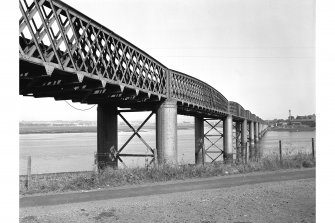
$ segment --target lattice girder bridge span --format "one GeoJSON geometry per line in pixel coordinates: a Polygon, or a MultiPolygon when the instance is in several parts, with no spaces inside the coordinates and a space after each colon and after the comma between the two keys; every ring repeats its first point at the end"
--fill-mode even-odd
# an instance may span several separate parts
{"type": "MultiPolygon", "coordinates": [[[[218,119],[223,123],[225,131],[221,135],[223,142],[218,152],[228,160],[233,157],[233,140],[237,142],[236,147],[239,151],[239,146],[243,149],[241,134],[233,134],[233,121],[253,123],[255,143],[264,133],[266,124],[263,120],[244,108],[236,102],[229,101],[218,91],[208,84],[191,76],[169,68],[164,65],[139,48],[101,24],[59,0],[19,0],[20,15],[19,22],[19,80],[20,84],[19,91],[20,95],[38,98],[45,97],[50,97],[56,100],[71,100],[75,102],[90,104],[98,104],[98,154],[104,154],[111,153],[111,140],[117,148],[117,127],[115,127],[115,116],[124,117],[119,113],[120,108],[135,111],[151,111],[156,114],[156,127],[157,137],[156,148],[151,148],[153,157],[158,156],[155,160],[159,163],[177,163],[177,114],[192,116],[202,119],[218,119]]],[[[113,154],[108,154],[115,162],[120,161],[121,154],[115,148],[113,154]]],[[[138,130],[134,129],[134,137],[139,135],[138,130]]],[[[195,157],[197,153],[198,144],[195,144],[195,157]]]]}

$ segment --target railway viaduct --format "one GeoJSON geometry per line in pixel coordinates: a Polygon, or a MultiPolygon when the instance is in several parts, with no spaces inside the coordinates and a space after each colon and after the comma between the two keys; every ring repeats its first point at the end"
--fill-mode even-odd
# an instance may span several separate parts
{"type": "MultiPolygon", "coordinates": [[[[145,156],[152,157],[152,162],[159,165],[166,163],[177,164],[177,114],[194,116],[195,140],[195,164],[204,163],[204,157],[211,152],[204,147],[204,139],[209,139],[210,135],[204,131],[204,124],[208,123],[211,129],[217,130],[222,123],[222,131],[217,131],[224,148],[218,148],[217,157],[222,156],[225,162],[231,162],[235,160],[248,160],[258,153],[255,146],[265,132],[267,125],[262,119],[244,108],[237,102],[229,101],[218,91],[206,83],[191,76],[169,68],[109,29],[61,1],[55,0],[21,0],[19,5],[21,14],[19,22],[19,71],[20,95],[38,98],[45,97],[52,97],[56,100],[71,100],[75,102],[90,104],[97,104],[97,157],[100,168],[109,165],[117,167],[119,162],[123,163],[122,157],[129,156],[145,156]],[[140,135],[139,131],[152,115],[156,115],[156,148],[151,148],[140,135]],[[123,153],[125,147],[134,136],[139,136],[152,154],[129,154],[123,153]],[[136,129],[121,115],[126,112],[140,112],[142,111],[152,111],[146,120],[136,129]],[[122,147],[118,145],[118,117],[124,120],[127,125],[133,130],[133,134],[122,147]]],[[[212,147],[218,142],[211,142],[212,147]]]]}

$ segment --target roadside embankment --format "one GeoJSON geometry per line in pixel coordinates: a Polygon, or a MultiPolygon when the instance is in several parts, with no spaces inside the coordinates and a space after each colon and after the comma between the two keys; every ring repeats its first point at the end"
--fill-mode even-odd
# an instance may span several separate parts
{"type": "Polygon", "coordinates": [[[114,169],[108,168],[98,173],[94,172],[79,172],[52,174],[32,175],[29,190],[26,189],[26,180],[25,176],[20,176],[20,195],[54,193],[70,191],[89,190],[101,188],[106,188],[157,182],[162,182],[187,179],[229,175],[233,174],[284,169],[311,167],[315,167],[315,160],[311,155],[303,154],[298,154],[284,157],[281,163],[277,156],[263,158],[257,162],[250,162],[246,164],[225,164],[221,162],[211,163],[196,166],[194,165],[166,166],[146,168],[136,168],[114,169]]]}

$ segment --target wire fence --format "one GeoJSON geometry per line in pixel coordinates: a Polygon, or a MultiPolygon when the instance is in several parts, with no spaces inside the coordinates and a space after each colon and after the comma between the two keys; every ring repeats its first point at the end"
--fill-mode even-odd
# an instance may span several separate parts
{"type": "Polygon", "coordinates": [[[315,159],[315,151],[316,149],[315,138],[303,138],[305,139],[300,139],[294,140],[290,139],[278,140],[273,140],[270,142],[260,143],[259,145],[260,155],[264,157],[269,156],[275,155],[288,156],[299,154],[309,154],[313,156],[315,159]]]}

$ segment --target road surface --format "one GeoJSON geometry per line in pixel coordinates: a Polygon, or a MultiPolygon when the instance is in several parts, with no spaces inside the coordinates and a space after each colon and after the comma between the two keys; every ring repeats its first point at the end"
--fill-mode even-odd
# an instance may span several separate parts
{"type": "Polygon", "coordinates": [[[153,184],[125,188],[101,190],[97,191],[81,192],[48,195],[30,196],[20,198],[20,207],[45,206],[92,201],[114,199],[132,197],[154,195],[190,191],[204,189],[226,188],[243,185],[248,185],[269,182],[292,180],[311,178],[315,178],[315,168],[310,169],[288,170],[246,174],[218,177],[184,181],[172,183],[166,183],[157,185],[153,184]]]}
{"type": "Polygon", "coordinates": [[[122,222],[126,223],[131,222],[135,223],[142,222],[162,222],[237,223],[250,223],[315,222],[315,169],[299,170],[277,171],[273,172],[244,174],[239,175],[163,183],[150,184],[139,186],[130,186],[117,189],[112,189],[100,191],[70,193],[54,195],[25,197],[20,199],[20,223],[53,222],[59,223],[68,222],[122,222]]]}

